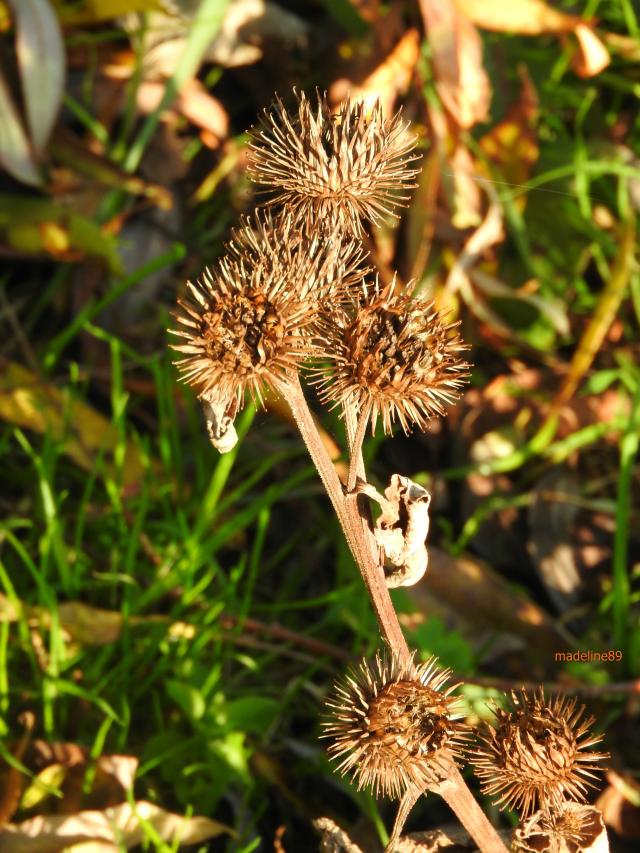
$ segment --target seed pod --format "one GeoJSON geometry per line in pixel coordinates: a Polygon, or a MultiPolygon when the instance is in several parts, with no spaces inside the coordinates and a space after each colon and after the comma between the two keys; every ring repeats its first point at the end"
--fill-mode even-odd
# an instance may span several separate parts
{"type": "Polygon", "coordinates": [[[537,808],[547,809],[561,809],[567,799],[581,801],[597,776],[598,766],[593,763],[605,759],[607,754],[584,751],[603,740],[601,735],[588,737],[588,730],[595,719],[591,717],[580,721],[585,709],[581,706],[576,708],[576,698],[556,697],[546,701],[541,687],[532,697],[524,691],[511,693],[511,709],[507,711],[495,706],[496,726],[489,726],[481,746],[470,754],[475,771],[483,783],[482,792],[498,797],[497,802],[503,808],[514,808],[525,818],[537,808]]]}
{"type": "Polygon", "coordinates": [[[350,772],[359,788],[370,787],[376,797],[383,795],[399,800],[408,788],[436,782],[445,771],[444,762],[461,750],[467,733],[465,724],[458,721],[461,715],[456,709],[456,698],[450,695],[457,685],[442,689],[452,674],[449,670],[439,669],[435,657],[418,666],[411,660],[403,665],[394,653],[387,656],[378,654],[373,665],[365,660],[336,685],[333,696],[327,701],[331,716],[323,723],[325,737],[333,739],[328,751],[331,758],[339,760],[338,768],[342,774],[350,772]]]}
{"type": "Polygon", "coordinates": [[[250,178],[275,190],[271,203],[286,205],[308,230],[321,228],[326,221],[356,235],[362,231],[361,218],[378,224],[387,216],[396,216],[395,209],[408,201],[406,190],[416,185],[410,182],[419,171],[409,166],[418,156],[412,153],[416,143],[398,114],[385,119],[378,101],[371,108],[361,101],[347,101],[333,114],[325,96],[318,93],[315,108],[304,93],[296,94],[297,112],[290,115],[279,98],[252,132],[248,169],[250,178]]]}
{"type": "Polygon", "coordinates": [[[348,309],[325,316],[322,330],[331,360],[316,370],[320,396],[324,401],[370,413],[373,432],[380,416],[385,433],[391,433],[393,424],[397,419],[405,432],[409,432],[413,424],[424,430],[431,416],[445,414],[445,405],[455,403],[467,374],[468,365],[460,357],[466,347],[456,331],[456,324],[447,324],[430,300],[420,295],[414,297],[399,288],[396,279],[383,287],[377,279],[372,286],[361,288],[353,297],[348,309]]]}
{"type": "Polygon", "coordinates": [[[295,373],[306,359],[324,353],[316,338],[315,325],[320,307],[328,298],[339,304],[351,282],[361,277],[362,250],[352,241],[339,241],[334,244],[301,237],[288,218],[274,219],[267,214],[252,224],[249,220],[236,232],[225,256],[196,283],[187,282],[189,297],[178,301],[181,310],[175,315],[179,325],[170,332],[184,340],[172,348],[184,355],[176,363],[184,381],[195,387],[200,397],[212,401],[224,412],[242,407],[246,389],[257,402],[261,402],[264,388],[295,373]]]}

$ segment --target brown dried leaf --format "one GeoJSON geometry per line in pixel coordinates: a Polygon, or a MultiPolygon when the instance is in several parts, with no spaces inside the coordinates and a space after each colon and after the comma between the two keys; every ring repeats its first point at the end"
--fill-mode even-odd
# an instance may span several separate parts
{"type": "Polygon", "coordinates": [[[543,475],[532,490],[533,501],[528,511],[529,533],[527,545],[534,566],[550,598],[561,613],[574,605],[580,594],[581,578],[577,568],[575,550],[572,546],[573,523],[578,512],[578,506],[566,500],[551,501],[545,496],[550,492],[558,492],[564,495],[580,496],[580,489],[575,477],[562,468],[552,470],[543,475]]]}
{"type": "Polygon", "coordinates": [[[451,616],[455,616],[457,629],[477,645],[487,641],[491,635],[518,639],[521,646],[527,648],[527,668],[537,663],[549,668],[553,667],[554,653],[560,648],[573,648],[574,642],[570,635],[540,607],[519,590],[513,587],[484,561],[470,556],[453,557],[435,546],[429,546],[429,583],[415,586],[407,592],[419,613],[431,613],[434,605],[445,608],[451,616]]]}
{"type": "Polygon", "coordinates": [[[606,46],[590,26],[584,23],[579,23],[576,27],[574,32],[579,46],[579,50],[572,59],[572,67],[578,75],[584,78],[595,76],[610,64],[611,59],[606,46]]]}
{"type": "Polygon", "coordinates": [[[164,842],[186,845],[195,844],[225,833],[234,834],[230,828],[216,821],[203,817],[188,818],[169,812],[150,802],[140,801],[133,805],[125,803],[102,810],[89,810],[70,815],[48,815],[35,817],[16,825],[8,825],[0,830],[0,853],[58,853],[69,846],[87,842],[100,842],[113,845],[116,851],[122,843],[128,850],[141,843],[146,836],[140,821],[150,823],[164,842]]]}
{"type": "Polygon", "coordinates": [[[212,392],[201,398],[205,418],[207,433],[212,444],[220,454],[228,453],[237,445],[238,437],[234,425],[234,420],[229,411],[229,400],[217,398],[212,392]]]}
{"type": "Polygon", "coordinates": [[[330,100],[343,100],[335,95],[349,94],[353,98],[360,98],[369,104],[379,100],[385,115],[391,115],[394,110],[396,99],[407,90],[411,82],[420,51],[420,36],[417,29],[408,29],[392,50],[373,71],[358,85],[350,85],[348,93],[343,91],[345,81],[337,81],[330,89],[330,100]]]}
{"type": "Polygon", "coordinates": [[[490,82],[482,63],[482,45],[480,37],[471,19],[450,0],[420,0],[420,7],[431,51],[437,91],[447,111],[459,127],[466,129],[487,118],[491,94],[490,82]]]}
{"type": "Polygon", "coordinates": [[[393,568],[386,571],[386,585],[391,588],[414,585],[423,577],[427,569],[428,559],[426,543],[429,527],[429,509],[431,496],[429,492],[406,477],[394,473],[383,497],[374,489],[368,486],[363,487],[362,491],[377,501],[383,509],[375,524],[374,536],[386,559],[393,568]]]}
{"type": "Polygon", "coordinates": [[[465,300],[471,305],[474,301],[469,276],[469,272],[487,250],[503,240],[504,236],[502,207],[495,191],[491,185],[487,185],[486,190],[490,203],[482,223],[466,241],[462,250],[452,266],[447,278],[446,287],[451,293],[460,292],[465,300]]]}
{"type": "MultiPolygon", "coordinates": [[[[173,113],[177,112],[197,127],[207,131],[219,141],[226,138],[228,134],[229,122],[228,114],[219,100],[209,93],[199,81],[194,79],[186,83],[177,95],[172,107],[173,113]]],[[[153,112],[159,105],[164,95],[166,87],[164,81],[146,80],[140,83],[137,92],[137,107],[143,113],[148,114],[153,112]]]]}
{"type": "Polygon", "coordinates": [[[605,823],[609,827],[622,838],[633,839],[640,839],[640,783],[629,774],[621,774],[611,770],[607,774],[608,787],[600,794],[596,802],[596,807],[602,811],[605,823]]]}

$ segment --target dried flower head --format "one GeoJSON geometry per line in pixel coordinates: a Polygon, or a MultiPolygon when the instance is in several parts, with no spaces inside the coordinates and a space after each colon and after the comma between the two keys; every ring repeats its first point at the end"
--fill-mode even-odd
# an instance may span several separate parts
{"type": "Polygon", "coordinates": [[[598,767],[593,763],[605,759],[607,754],[583,751],[603,740],[601,736],[588,737],[588,729],[595,719],[591,717],[581,721],[585,706],[576,707],[576,698],[556,697],[546,702],[541,688],[532,697],[524,691],[511,694],[512,710],[506,711],[498,707],[494,708],[497,724],[489,727],[480,747],[471,756],[477,774],[483,782],[483,793],[499,796],[497,802],[503,807],[516,808],[525,818],[537,808],[561,808],[566,799],[583,801],[587,788],[592,787],[598,767]]]}
{"type": "Polygon", "coordinates": [[[361,232],[361,218],[377,223],[389,215],[395,216],[395,208],[408,200],[406,190],[415,185],[410,182],[419,171],[409,166],[419,156],[411,153],[417,141],[409,133],[399,113],[385,119],[378,101],[371,107],[360,101],[343,103],[336,113],[332,113],[325,95],[317,94],[317,107],[302,93],[296,94],[297,100],[297,114],[289,115],[282,101],[277,97],[271,111],[266,111],[260,123],[253,131],[249,157],[249,174],[254,180],[276,190],[273,202],[286,204],[307,227],[319,227],[326,221],[339,224],[342,228],[356,234],[361,232]]]}
{"type": "Polygon", "coordinates": [[[608,850],[608,844],[599,846],[599,842],[606,841],[606,830],[601,812],[595,807],[568,801],[561,808],[552,810],[542,810],[535,813],[516,830],[514,840],[516,849],[525,853],[580,853],[586,850],[608,850]]]}
{"type": "Polygon", "coordinates": [[[213,269],[205,271],[200,281],[187,284],[189,297],[177,302],[182,310],[176,315],[179,326],[171,332],[184,340],[172,347],[185,356],[176,362],[183,380],[195,387],[202,398],[214,399],[235,410],[242,405],[246,389],[258,401],[262,400],[263,388],[292,375],[304,360],[321,352],[313,336],[312,326],[322,302],[347,286],[351,279],[360,275],[361,250],[350,241],[322,242],[305,239],[293,228],[290,218],[275,220],[268,215],[251,224],[248,220],[234,235],[228,253],[213,269]]]}
{"type": "Polygon", "coordinates": [[[331,711],[329,719],[324,723],[324,737],[333,738],[328,750],[331,758],[339,760],[338,768],[342,774],[351,772],[359,788],[371,787],[375,796],[384,795],[399,799],[410,786],[423,786],[438,779],[446,770],[444,762],[461,749],[466,733],[466,725],[457,721],[461,715],[455,710],[456,698],[450,695],[457,685],[443,689],[452,672],[439,669],[434,658],[417,666],[412,659],[403,664],[396,655],[378,656],[372,665],[364,661],[335,686],[334,694],[327,703],[331,711]]]}
{"type": "Polygon", "coordinates": [[[466,348],[455,330],[457,324],[446,324],[432,302],[420,295],[413,297],[400,290],[395,279],[382,288],[377,278],[373,286],[362,288],[354,297],[349,310],[331,314],[323,328],[331,361],[316,370],[321,397],[325,401],[371,414],[372,432],[381,416],[384,431],[389,434],[396,418],[407,433],[413,424],[424,430],[430,417],[444,414],[446,404],[452,404],[458,397],[468,366],[459,356],[466,348]]]}

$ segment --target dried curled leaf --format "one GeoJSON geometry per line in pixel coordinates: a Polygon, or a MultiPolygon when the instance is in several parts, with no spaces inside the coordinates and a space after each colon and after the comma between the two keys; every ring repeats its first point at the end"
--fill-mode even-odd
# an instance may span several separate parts
{"type": "MultiPolygon", "coordinates": [[[[214,393],[209,393],[201,398],[206,423],[207,433],[212,444],[221,455],[230,452],[238,442],[238,438],[234,423],[235,412],[230,409],[229,402],[214,393]]],[[[232,409],[235,409],[234,402],[232,400],[232,409]]]]}
{"type": "Polygon", "coordinates": [[[428,555],[426,541],[429,529],[429,509],[431,497],[430,492],[406,477],[394,473],[383,497],[369,485],[360,489],[379,503],[383,510],[376,522],[374,533],[377,544],[383,550],[385,559],[394,567],[386,572],[387,587],[411,586],[417,583],[425,574],[428,563],[428,555]]]}

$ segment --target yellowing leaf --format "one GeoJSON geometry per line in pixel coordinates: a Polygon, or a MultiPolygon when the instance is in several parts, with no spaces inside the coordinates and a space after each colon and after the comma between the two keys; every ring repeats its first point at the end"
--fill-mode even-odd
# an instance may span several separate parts
{"type": "Polygon", "coordinates": [[[58,21],[48,0],[7,0],[12,10],[16,31],[16,54],[21,80],[28,123],[31,133],[31,141],[36,152],[41,152],[46,144],[59,109],[63,94],[65,71],[65,57],[63,41],[58,21]]]}
{"type": "Polygon", "coordinates": [[[42,803],[46,799],[51,796],[53,792],[63,784],[66,774],[67,768],[61,764],[56,763],[48,766],[41,770],[38,774],[31,782],[24,792],[21,799],[20,808],[26,810],[34,808],[42,803]]]}
{"type": "Polygon", "coordinates": [[[454,0],[455,6],[478,26],[489,30],[533,35],[551,32],[572,32],[580,18],[559,11],[541,0],[481,0],[454,0]]]}
{"type": "Polygon", "coordinates": [[[540,0],[459,0],[455,0],[456,7],[479,27],[493,31],[535,35],[546,33],[564,34],[572,33],[577,37],[579,51],[573,62],[574,68],[579,75],[585,77],[594,76],[610,63],[610,57],[606,47],[589,23],[579,17],[567,14],[540,0]]]}
{"type": "Polygon", "coordinates": [[[54,0],[54,4],[63,23],[72,25],[95,24],[121,16],[131,12],[142,12],[160,9],[162,5],[161,0],[54,0]]]}
{"type": "MultiPolygon", "coordinates": [[[[98,452],[106,452],[108,458],[118,446],[120,440],[117,428],[102,415],[86,404],[76,399],[67,391],[47,383],[25,368],[13,362],[0,358],[0,418],[13,424],[42,434],[47,433],[56,440],[62,442],[65,453],[84,470],[93,470],[98,452]]],[[[144,469],[139,451],[133,443],[127,441],[122,469],[123,486],[132,486],[141,479],[144,469]]]]}
{"type": "MultiPolygon", "coordinates": [[[[32,253],[48,253],[59,259],[72,261],[81,259],[87,255],[103,258],[114,273],[122,273],[122,265],[116,247],[116,240],[96,223],[65,206],[54,203],[47,199],[0,193],[0,230],[8,247],[16,251],[32,253]]],[[[1,151],[2,125],[0,121],[0,147],[1,151]]]]}

